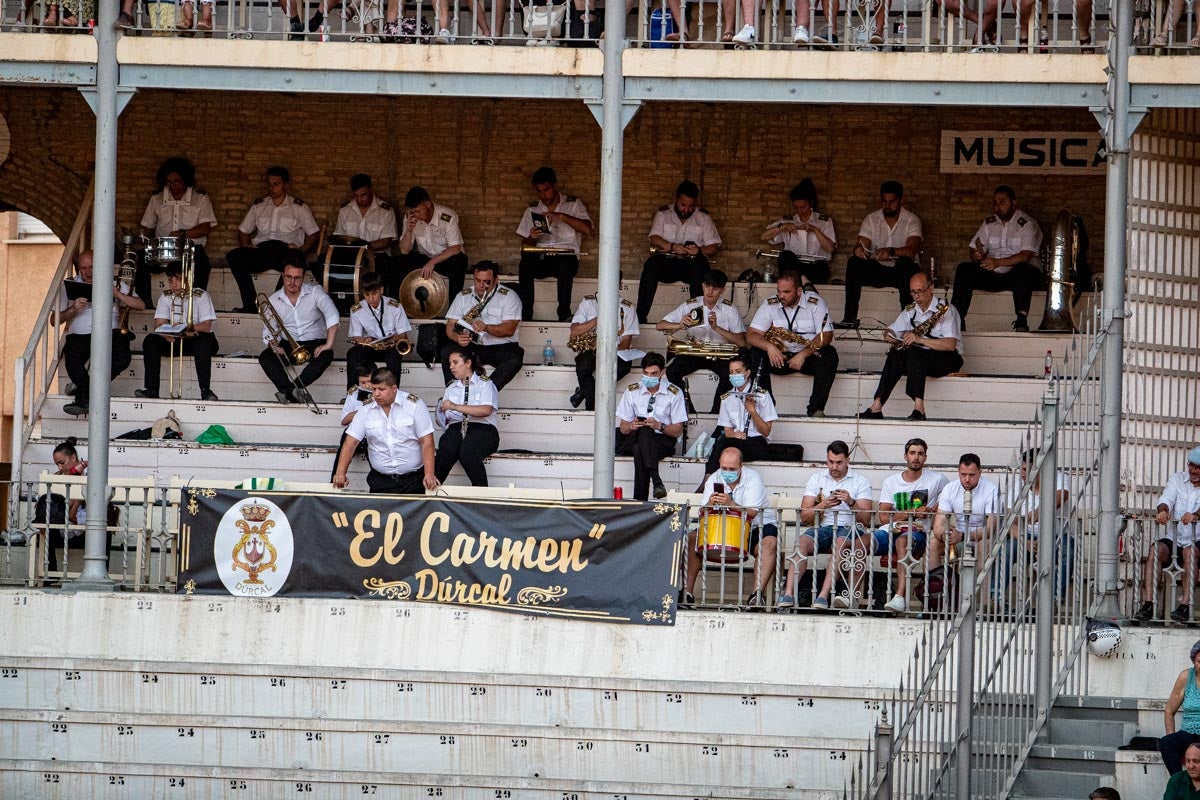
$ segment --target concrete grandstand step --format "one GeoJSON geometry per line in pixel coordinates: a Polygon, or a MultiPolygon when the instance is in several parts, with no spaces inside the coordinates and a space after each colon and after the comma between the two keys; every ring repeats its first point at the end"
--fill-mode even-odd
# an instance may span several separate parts
{"type": "MultiPolygon", "coordinates": [[[[926,399],[930,416],[945,419],[1024,421],[1032,419],[1046,384],[1041,379],[963,375],[928,381],[926,399]]],[[[573,411],[568,399],[578,385],[573,367],[531,365],[522,369],[500,396],[501,407],[508,410],[541,408],[573,411]]],[[[256,359],[220,357],[214,361],[212,389],[224,401],[264,402],[275,408],[274,387],[265,377],[256,359]]],[[[831,416],[853,416],[868,405],[878,383],[878,374],[842,372],[834,382],[826,413],[831,416]]],[[[400,377],[401,389],[418,395],[432,408],[445,390],[441,369],[429,369],[419,362],[407,362],[400,377]]],[[[804,415],[813,380],[803,375],[775,376],[773,384],[776,407],[781,415],[804,415]]],[[[329,405],[335,415],[345,397],[345,364],[337,361],[311,389],[316,402],[329,405]]],[[[718,382],[715,373],[701,369],[687,380],[697,410],[708,410],[718,382]]],[[[143,386],[141,356],[135,356],[132,365],[111,384],[114,397],[130,397],[143,386]]],[[[903,419],[913,409],[900,384],[885,409],[887,417],[903,419]]],[[[191,362],[185,365],[182,392],[188,403],[197,402],[200,394],[191,362]]],[[[639,378],[641,368],[614,384],[619,392],[639,378]]],[[[165,398],[170,386],[165,379],[160,382],[160,394],[165,398]]],[[[65,383],[65,369],[60,372],[60,381],[65,383]]]]}

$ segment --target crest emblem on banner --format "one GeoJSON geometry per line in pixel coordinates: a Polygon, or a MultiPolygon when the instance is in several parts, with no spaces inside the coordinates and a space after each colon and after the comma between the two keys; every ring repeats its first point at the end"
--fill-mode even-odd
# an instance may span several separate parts
{"type": "Polygon", "coordinates": [[[219,575],[227,590],[233,595],[252,597],[269,597],[277,593],[285,583],[291,570],[294,554],[294,541],[290,523],[282,510],[272,502],[263,498],[252,498],[247,501],[229,508],[219,524],[214,541],[214,557],[219,575]]]}

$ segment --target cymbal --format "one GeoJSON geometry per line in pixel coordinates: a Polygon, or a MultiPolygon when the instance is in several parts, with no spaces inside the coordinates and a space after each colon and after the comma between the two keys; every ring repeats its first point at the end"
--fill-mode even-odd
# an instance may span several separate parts
{"type": "Polygon", "coordinates": [[[342,234],[333,234],[328,237],[327,241],[329,245],[340,246],[344,246],[361,247],[370,244],[365,240],[354,236],[342,234]]]}
{"type": "Polygon", "coordinates": [[[399,300],[409,319],[434,319],[444,315],[449,306],[449,292],[447,278],[435,272],[428,278],[422,278],[420,270],[415,270],[407,275],[402,282],[399,291],[399,300]]]}

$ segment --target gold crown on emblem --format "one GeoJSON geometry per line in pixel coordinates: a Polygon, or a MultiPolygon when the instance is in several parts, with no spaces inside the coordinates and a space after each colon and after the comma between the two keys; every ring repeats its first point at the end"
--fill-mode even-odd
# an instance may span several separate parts
{"type": "Polygon", "coordinates": [[[261,523],[269,517],[270,513],[270,509],[263,505],[258,504],[256,500],[251,503],[241,506],[240,510],[243,517],[248,521],[256,523],[261,523]]]}

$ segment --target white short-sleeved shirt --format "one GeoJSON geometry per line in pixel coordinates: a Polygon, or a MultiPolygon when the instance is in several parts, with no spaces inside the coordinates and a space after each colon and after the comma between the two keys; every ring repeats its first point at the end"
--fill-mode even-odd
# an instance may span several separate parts
{"type": "MultiPolygon", "coordinates": [[[[781,245],[783,249],[801,257],[828,261],[832,255],[832,250],[825,250],[813,232],[800,230],[792,232],[785,232],[781,230],[770,240],[771,244],[781,245]]],[[[832,218],[812,211],[806,223],[818,229],[833,242],[835,249],[837,242],[836,232],[832,218]]],[[[798,225],[803,224],[798,213],[782,221],[793,222],[798,225]]]]}
{"type": "MultiPolygon", "coordinates": [[[[858,236],[869,240],[872,250],[877,251],[881,248],[903,248],[911,236],[923,237],[921,222],[917,216],[909,210],[901,208],[894,227],[889,225],[882,209],[875,211],[864,218],[858,236]]],[[[895,258],[876,260],[881,265],[891,266],[895,264],[895,258]]]]}
{"type": "Polygon", "coordinates": [[[286,194],[281,203],[277,206],[269,196],[264,197],[251,206],[239,227],[240,232],[247,235],[253,234],[252,244],[256,245],[268,240],[281,241],[293,247],[300,247],[307,236],[317,233],[319,229],[308,206],[303,201],[286,194]]]}
{"type": "Polygon", "coordinates": [[[368,392],[368,396],[365,401],[359,399],[359,393],[361,390],[356,387],[346,397],[343,403],[342,412],[339,419],[344,419],[348,414],[355,413],[374,402],[370,392],[368,392]]]}
{"type": "MultiPolygon", "coordinates": [[[[961,356],[962,350],[961,319],[955,307],[942,298],[938,298],[924,310],[916,303],[911,304],[902,310],[890,329],[897,338],[901,338],[905,332],[914,330],[916,326],[923,323],[938,312],[942,307],[946,307],[946,311],[927,335],[931,338],[954,338],[956,342],[956,350],[961,356]]],[[[931,349],[919,343],[914,346],[924,349],[931,349]]]]}
{"type": "MultiPolygon", "coordinates": [[[[487,423],[493,427],[497,426],[498,392],[495,385],[489,378],[477,375],[470,378],[469,385],[464,384],[461,380],[454,380],[447,386],[442,399],[458,404],[469,405],[490,405],[493,411],[485,417],[466,417],[469,424],[487,423]]],[[[462,422],[464,416],[461,412],[454,410],[438,411],[436,413],[438,423],[443,429],[462,422]]]]}
{"type": "Polygon", "coordinates": [[[964,513],[965,490],[956,475],[946,483],[938,497],[937,506],[941,514],[954,513],[956,529],[965,534],[983,530],[988,516],[1000,514],[1001,509],[998,486],[988,478],[981,477],[977,486],[972,492],[972,507],[969,528],[964,513]]]}
{"type": "MultiPolygon", "coordinates": [[[[619,346],[619,340],[626,336],[637,336],[641,332],[634,305],[622,298],[619,304],[617,337],[619,346]]],[[[599,317],[598,301],[595,294],[591,294],[584,297],[571,320],[571,324],[583,324],[599,317]]]]}
{"type": "MultiPolygon", "coordinates": [[[[755,519],[754,524],[771,525],[776,524],[776,512],[769,504],[769,498],[763,480],[757,471],[743,465],[740,471],[739,481],[731,493],[731,499],[740,507],[759,509],[760,513],[755,519]]],[[[715,483],[722,482],[719,470],[708,477],[704,485],[702,505],[707,506],[714,491],[715,483]]]]}
{"type": "Polygon", "coordinates": [[[1200,510],[1200,488],[1190,483],[1187,470],[1171,474],[1162,495],[1155,505],[1164,504],[1168,506],[1169,514],[1168,535],[1178,544],[1184,546],[1193,544],[1197,537],[1196,523],[1186,526],[1182,525],[1179,521],[1184,513],[1194,513],[1200,510]]]}
{"type": "MultiPolygon", "coordinates": [[[[210,223],[215,226],[217,222],[209,197],[202,191],[190,186],[179,200],[174,199],[168,187],[150,198],[140,223],[143,228],[152,229],[157,237],[164,237],[175,231],[186,231],[201,223],[210,223]]],[[[195,244],[205,245],[207,236],[190,238],[195,244]]]]}
{"type": "MultiPolygon", "coordinates": [[[[726,392],[721,399],[717,424],[728,430],[746,431],[748,438],[763,437],[762,433],[757,429],[745,404],[746,393],[735,391],[726,392]]],[[[765,391],[758,391],[754,396],[756,410],[764,422],[773,422],[779,418],[770,394],[765,391]]]]}
{"type": "Polygon", "coordinates": [[[398,393],[387,414],[377,403],[368,404],[355,416],[346,429],[347,435],[359,441],[367,441],[369,459],[373,469],[381,473],[391,475],[408,473],[422,467],[423,463],[419,439],[423,436],[433,434],[434,426],[428,410],[416,395],[398,393]]]}
{"type": "MultiPolygon", "coordinates": [[[[812,475],[807,482],[803,496],[815,498],[819,497],[826,498],[835,490],[840,489],[847,491],[853,502],[863,499],[872,500],[873,490],[867,478],[850,468],[840,481],[834,479],[826,469],[812,475]]],[[[852,527],[855,523],[855,512],[848,503],[843,502],[831,508],[822,510],[820,522],[821,526],[852,527]]]]}
{"type": "Polygon", "coordinates": [[[368,337],[375,339],[382,339],[411,331],[412,326],[401,304],[393,298],[383,297],[378,308],[372,308],[368,302],[363,300],[351,307],[349,335],[351,338],[368,337]]]}
{"type": "Polygon", "coordinates": [[[722,336],[710,327],[708,317],[711,312],[716,312],[718,326],[733,333],[744,333],[745,327],[740,314],[729,300],[719,300],[714,308],[710,308],[704,304],[704,297],[692,297],[674,309],[664,317],[664,321],[675,324],[681,323],[699,308],[701,320],[699,324],[686,329],[687,334],[696,340],[717,343],[726,342],[722,336]]]}
{"type": "MultiPolygon", "coordinates": [[[[776,297],[767,298],[760,306],[754,315],[749,327],[764,334],[772,327],[783,328],[810,340],[823,332],[833,330],[827,305],[817,292],[801,292],[797,305],[786,309],[776,297]]],[[[799,352],[804,347],[797,343],[785,342],[785,351],[791,353],[799,352]]]]}
{"type": "MultiPolygon", "coordinates": [[[[1042,233],[1037,221],[1018,208],[1007,223],[994,215],[986,218],[972,239],[970,245],[974,249],[984,250],[988,256],[995,258],[1005,258],[1024,251],[1032,251],[1030,262],[1033,266],[1040,266],[1040,249],[1042,238],[1042,233]]],[[[1013,266],[1004,266],[994,269],[995,274],[1004,274],[1011,270],[1013,266]]]]}
{"type": "MultiPolygon", "coordinates": [[[[515,293],[502,285],[493,290],[493,296],[480,313],[479,318],[488,325],[496,325],[506,321],[521,320],[522,312],[521,301],[515,293]]],[[[474,294],[474,289],[464,289],[452,302],[446,314],[447,319],[459,320],[480,302],[481,298],[474,294]]],[[[513,335],[506,337],[498,337],[488,333],[478,333],[482,345],[493,345],[519,341],[518,331],[514,331],[513,335]]]]}
{"type": "Polygon", "coordinates": [[[352,199],[340,208],[334,235],[345,235],[357,237],[368,242],[372,242],[383,239],[395,239],[397,235],[396,216],[390,204],[382,200],[374,195],[365,215],[361,212],[356,202],[352,199]]]}
{"type": "MultiPolygon", "coordinates": [[[[417,251],[429,258],[433,258],[453,246],[461,246],[464,242],[457,213],[442,205],[434,204],[430,223],[418,220],[414,225],[413,244],[417,251]]],[[[406,215],[402,235],[406,233],[408,224],[406,215]]]]}
{"type": "MultiPolygon", "coordinates": [[[[297,342],[323,340],[327,337],[328,328],[339,325],[340,317],[338,310],[329,295],[319,286],[307,283],[302,285],[299,296],[294,305],[288,298],[283,288],[270,295],[270,301],[278,313],[287,330],[297,342]]],[[[263,343],[270,343],[270,337],[264,326],[263,335],[263,343]]]]}
{"type": "MultiPolygon", "coordinates": [[[[673,385],[662,377],[656,391],[652,393],[639,382],[628,385],[618,404],[616,412],[618,426],[621,421],[632,422],[638,417],[652,417],[665,425],[688,422],[683,393],[678,387],[673,385]]],[[[662,431],[655,431],[656,435],[662,435],[662,431]]]]}
{"type": "MultiPolygon", "coordinates": [[[[179,324],[185,322],[186,313],[187,297],[172,293],[168,290],[163,292],[158,299],[153,318],[167,320],[167,324],[179,324]]],[[[218,319],[211,297],[206,290],[194,289],[192,303],[192,315],[193,323],[197,324],[218,319]]]]}
{"type": "Polygon", "coordinates": [[[647,238],[657,236],[674,244],[685,244],[689,243],[702,247],[721,243],[721,239],[711,216],[707,212],[697,209],[685,220],[680,218],[672,205],[660,207],[655,215],[647,238]]]}
{"type": "MultiPolygon", "coordinates": [[[[911,503],[914,498],[923,495],[922,506],[923,511],[935,508],[939,496],[947,481],[945,476],[925,468],[915,481],[905,481],[903,472],[890,475],[884,479],[879,496],[879,503],[889,503],[895,507],[896,495],[901,493],[911,503]]],[[[931,518],[926,519],[930,521],[918,521],[918,525],[932,525],[931,518]]]]}
{"type": "MultiPolygon", "coordinates": [[[[538,247],[557,248],[568,248],[578,253],[581,248],[583,234],[575,230],[562,220],[556,219],[550,223],[550,231],[538,240],[538,247]]],[[[554,211],[591,222],[587,209],[583,201],[576,197],[560,195],[560,200],[554,211]]],[[[528,238],[533,227],[532,213],[544,214],[549,210],[546,205],[539,200],[530,204],[525,211],[516,232],[520,236],[528,238]]]]}
{"type": "MultiPolygon", "coordinates": [[[[94,311],[88,294],[88,305],[68,323],[67,334],[82,335],[90,335],[93,330],[92,316],[94,311]]],[[[59,302],[59,310],[64,311],[75,301],[69,300],[65,285],[60,287],[59,302]]],[[[119,315],[120,307],[114,298],[111,314],[112,320],[109,330],[120,328],[119,315]]],[[[86,283],[77,278],[70,278],[66,280],[91,287],[91,283],[86,283]]],[[[128,293],[132,291],[132,287],[128,287],[128,293]]]]}
{"type": "MultiPolygon", "coordinates": [[[[1034,487],[1026,499],[1021,496],[1021,482],[1015,482],[1010,486],[1007,501],[1008,506],[1024,513],[1039,511],[1040,507],[1040,489],[1034,487]]],[[[1070,480],[1068,475],[1060,471],[1055,474],[1055,492],[1070,490],[1070,480]]],[[[1026,524],[1026,529],[1030,538],[1038,538],[1040,530],[1040,520],[1026,524]]]]}

